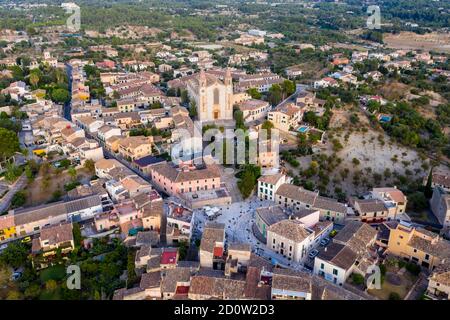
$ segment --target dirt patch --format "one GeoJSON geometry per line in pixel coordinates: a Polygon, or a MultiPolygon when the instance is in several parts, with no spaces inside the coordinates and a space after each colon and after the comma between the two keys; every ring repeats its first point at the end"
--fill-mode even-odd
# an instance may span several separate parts
{"type": "Polygon", "coordinates": [[[412,32],[402,32],[398,34],[384,34],[383,38],[385,43],[386,43],[387,47],[395,49],[420,50],[441,52],[446,53],[450,53],[450,34],[446,33],[439,33],[435,32],[422,35],[417,34],[412,32]]]}
{"type": "Polygon", "coordinates": [[[418,277],[414,275],[407,271],[405,272],[401,272],[396,265],[394,266],[387,266],[387,270],[383,283],[382,281],[381,289],[374,289],[368,290],[368,293],[380,299],[384,300],[388,300],[391,293],[397,293],[400,299],[404,299],[405,297],[417,281],[418,277]]]}
{"type": "Polygon", "coordinates": [[[378,88],[379,93],[386,99],[391,101],[394,100],[398,100],[403,99],[410,93],[411,87],[405,84],[397,82],[389,82],[391,83],[387,83],[382,86],[378,88]]]}
{"type": "Polygon", "coordinates": [[[389,271],[386,275],[386,281],[387,281],[391,284],[396,286],[400,286],[402,284],[402,280],[401,277],[394,273],[390,272],[389,271]]]}
{"type": "MultiPolygon", "coordinates": [[[[45,176],[41,172],[32,183],[29,184],[26,189],[27,195],[27,199],[26,206],[35,206],[40,205],[46,203],[53,199],[53,195],[56,191],[60,191],[62,196],[66,194],[64,186],[72,181],[72,177],[69,175],[67,170],[62,172],[52,169],[50,175],[49,182],[47,186],[43,181],[45,176]]],[[[77,169],[77,182],[85,183],[91,179],[91,175],[85,168],[77,169]]]]}
{"type": "MultiPolygon", "coordinates": [[[[422,167],[423,162],[417,152],[413,150],[398,144],[392,140],[381,129],[377,130],[371,127],[366,115],[359,110],[351,109],[333,110],[333,114],[325,143],[321,147],[319,153],[334,158],[339,158],[340,162],[328,176],[329,180],[326,193],[331,196],[337,196],[335,188],[337,187],[348,196],[353,195],[360,195],[372,187],[392,186],[396,184],[398,174],[412,179],[417,179],[427,174],[422,167]],[[349,119],[351,114],[356,114],[359,120],[357,125],[352,124],[349,119]],[[342,149],[335,151],[333,143],[336,139],[342,145],[342,149]]],[[[298,157],[300,167],[304,170],[310,167],[312,160],[311,156],[298,157]]],[[[318,175],[307,179],[318,185],[322,181],[318,175]]],[[[294,173],[300,169],[288,167],[294,173]]]]}

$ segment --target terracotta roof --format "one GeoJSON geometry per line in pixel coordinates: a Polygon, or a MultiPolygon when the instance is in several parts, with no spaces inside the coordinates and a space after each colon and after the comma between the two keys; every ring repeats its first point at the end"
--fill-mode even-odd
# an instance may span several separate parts
{"type": "Polygon", "coordinates": [[[387,209],[384,204],[383,201],[376,199],[356,199],[354,204],[358,204],[360,209],[360,212],[363,213],[380,212],[387,211],[387,209]]]}
{"type": "Polygon", "coordinates": [[[143,145],[151,144],[153,143],[153,139],[152,137],[134,136],[130,136],[119,141],[119,145],[127,149],[129,148],[134,149],[139,147],[143,145]]]}
{"type": "Polygon", "coordinates": [[[359,254],[366,252],[367,247],[372,240],[376,238],[377,234],[377,230],[376,230],[369,225],[358,221],[350,221],[345,225],[343,229],[338,232],[338,233],[333,239],[334,242],[350,246],[352,250],[359,254]]]}
{"type": "Polygon", "coordinates": [[[278,268],[273,270],[272,286],[272,290],[277,290],[286,291],[297,292],[312,293],[311,275],[307,273],[303,272],[299,272],[287,269],[280,269],[278,268]]]}
{"type": "Polygon", "coordinates": [[[448,174],[438,173],[434,173],[432,176],[432,182],[435,184],[441,185],[447,188],[450,188],[450,177],[448,174]]]}
{"type": "Polygon", "coordinates": [[[204,228],[203,232],[200,246],[200,250],[205,251],[212,253],[216,245],[216,242],[220,242],[223,243],[225,238],[225,226],[224,224],[214,223],[207,223],[204,228]]]}
{"type": "Polygon", "coordinates": [[[256,110],[261,108],[265,108],[269,106],[269,103],[265,101],[261,100],[254,99],[250,99],[242,102],[238,104],[239,109],[242,111],[251,111],[256,110]]]}
{"type": "Polygon", "coordinates": [[[114,159],[101,159],[95,162],[95,167],[100,170],[106,170],[111,169],[115,167],[123,167],[123,165],[118,161],[114,159]]]}
{"type": "Polygon", "coordinates": [[[330,198],[321,197],[318,192],[309,191],[297,186],[287,183],[283,183],[278,189],[276,193],[277,196],[280,196],[297,201],[304,205],[310,205],[313,209],[328,210],[345,214],[347,213],[347,207],[342,203],[330,198]]]}
{"type": "Polygon", "coordinates": [[[270,285],[260,285],[260,278],[261,272],[259,268],[253,267],[248,267],[246,275],[245,285],[244,292],[244,297],[248,299],[270,300],[271,290],[270,285]]]}
{"type": "Polygon", "coordinates": [[[145,245],[152,246],[158,244],[159,240],[159,236],[158,232],[154,231],[140,231],[142,232],[138,232],[136,238],[136,245],[145,245]]]}
{"type": "Polygon", "coordinates": [[[244,297],[244,293],[246,282],[242,280],[238,280],[220,277],[209,276],[203,275],[197,275],[192,277],[190,286],[189,295],[194,294],[209,296],[210,298],[229,299],[240,299],[244,297]]]}
{"type": "Polygon", "coordinates": [[[439,265],[434,269],[430,278],[431,279],[441,284],[441,285],[450,286],[450,262],[444,263],[439,265]]]}
{"type": "Polygon", "coordinates": [[[450,242],[441,238],[438,238],[431,241],[415,235],[409,240],[408,245],[414,248],[424,252],[441,259],[450,259],[450,242]]]}
{"type": "Polygon", "coordinates": [[[218,169],[215,165],[209,165],[203,169],[197,169],[186,171],[176,168],[172,166],[167,162],[163,162],[155,165],[150,169],[153,170],[159,174],[165,177],[173,182],[184,182],[196,180],[209,179],[218,179],[218,185],[220,180],[220,173],[218,169]]]}
{"type": "Polygon", "coordinates": [[[283,174],[280,173],[269,175],[263,175],[257,180],[263,183],[267,183],[273,185],[277,184],[279,180],[283,178],[284,176],[283,174]]]}
{"type": "Polygon", "coordinates": [[[353,250],[347,246],[333,242],[333,243],[329,244],[325,249],[321,251],[317,257],[322,260],[327,261],[342,269],[347,270],[355,263],[357,258],[357,254],[353,250]]]}
{"type": "Polygon", "coordinates": [[[190,282],[191,272],[189,268],[176,267],[176,268],[164,270],[162,279],[161,288],[162,293],[175,293],[177,290],[177,284],[181,282],[188,283],[190,282]]]}
{"type": "Polygon", "coordinates": [[[97,195],[92,195],[85,197],[64,202],[63,201],[44,205],[20,210],[14,212],[14,220],[16,226],[26,224],[32,222],[46,219],[57,216],[64,215],[67,217],[67,214],[89,208],[101,205],[101,198],[97,195]]]}
{"type": "Polygon", "coordinates": [[[311,233],[311,232],[306,229],[302,224],[296,221],[292,220],[283,220],[272,225],[268,229],[268,231],[276,234],[293,241],[297,242],[301,242],[307,238],[311,233]]]}
{"type": "Polygon", "coordinates": [[[313,206],[315,200],[318,196],[318,192],[314,192],[306,190],[300,187],[290,184],[282,184],[278,189],[275,194],[281,196],[291,199],[295,200],[293,201],[298,201],[304,204],[309,204],[307,205],[313,206]]]}
{"type": "Polygon", "coordinates": [[[270,226],[280,221],[287,219],[288,217],[280,206],[273,206],[269,207],[257,208],[256,211],[257,215],[269,226],[270,226]]]}
{"type": "Polygon", "coordinates": [[[155,272],[145,273],[141,275],[140,288],[143,289],[147,289],[151,288],[160,287],[161,281],[161,273],[158,271],[155,272]]]}
{"type": "Polygon", "coordinates": [[[178,252],[176,248],[175,249],[169,248],[167,248],[163,250],[161,257],[161,262],[160,260],[161,265],[166,265],[170,264],[172,265],[176,265],[177,260],[178,252]]]}
{"type": "Polygon", "coordinates": [[[39,237],[41,241],[48,241],[48,245],[54,245],[65,242],[73,241],[72,223],[62,223],[62,224],[44,227],[41,230],[40,237],[39,237]]]}

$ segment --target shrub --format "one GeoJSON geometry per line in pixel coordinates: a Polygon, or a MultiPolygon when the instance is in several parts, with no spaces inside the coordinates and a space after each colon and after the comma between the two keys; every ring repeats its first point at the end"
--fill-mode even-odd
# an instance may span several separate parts
{"type": "Polygon", "coordinates": [[[412,272],[412,274],[417,276],[421,271],[421,270],[420,266],[414,263],[408,263],[407,265],[406,263],[406,268],[411,274],[412,272]]]}
{"type": "Polygon", "coordinates": [[[382,264],[379,266],[380,268],[381,275],[385,275],[387,270],[386,271],[386,266],[383,264],[382,264]]]}
{"type": "Polygon", "coordinates": [[[352,276],[352,282],[357,285],[362,285],[364,282],[364,277],[362,275],[355,273],[353,273],[352,276]]]}
{"type": "Polygon", "coordinates": [[[17,208],[23,206],[26,202],[26,193],[23,191],[19,191],[14,195],[12,199],[11,204],[13,208],[17,208]]]}

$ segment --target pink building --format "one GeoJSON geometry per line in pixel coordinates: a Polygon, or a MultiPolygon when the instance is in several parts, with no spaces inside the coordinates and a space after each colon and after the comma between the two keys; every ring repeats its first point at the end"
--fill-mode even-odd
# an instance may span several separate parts
{"type": "Polygon", "coordinates": [[[152,166],[150,173],[153,181],[160,189],[168,194],[173,195],[204,190],[209,190],[219,188],[221,183],[221,179],[219,169],[214,165],[209,165],[202,168],[198,168],[194,166],[184,165],[181,167],[175,167],[166,162],[165,162],[152,166]]]}

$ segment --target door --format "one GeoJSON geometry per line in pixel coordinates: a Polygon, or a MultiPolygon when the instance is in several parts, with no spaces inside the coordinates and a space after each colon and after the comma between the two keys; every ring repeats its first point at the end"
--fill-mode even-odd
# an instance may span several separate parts
{"type": "Polygon", "coordinates": [[[214,112],[214,117],[215,121],[217,119],[219,119],[219,112],[220,111],[216,110],[214,112]]]}

